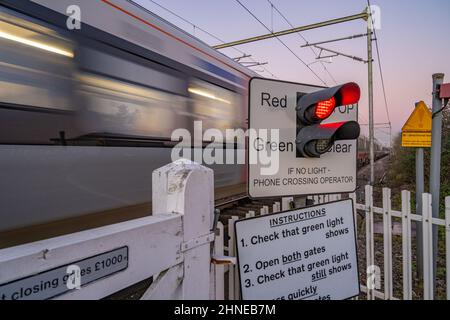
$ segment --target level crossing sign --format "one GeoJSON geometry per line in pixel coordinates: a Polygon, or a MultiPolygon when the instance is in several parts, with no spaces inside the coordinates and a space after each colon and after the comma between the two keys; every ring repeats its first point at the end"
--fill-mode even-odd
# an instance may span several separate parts
{"type": "Polygon", "coordinates": [[[249,87],[249,165],[248,194],[253,198],[273,197],[279,196],[353,192],[356,188],[357,143],[356,139],[359,135],[359,126],[357,122],[357,103],[359,99],[359,88],[354,82],[332,88],[328,88],[276,80],[259,78],[252,78],[249,87]]]}
{"type": "Polygon", "coordinates": [[[431,147],[431,138],[432,120],[432,116],[431,112],[423,101],[419,101],[416,105],[415,109],[411,114],[404,126],[402,128],[402,147],[431,147]]]}

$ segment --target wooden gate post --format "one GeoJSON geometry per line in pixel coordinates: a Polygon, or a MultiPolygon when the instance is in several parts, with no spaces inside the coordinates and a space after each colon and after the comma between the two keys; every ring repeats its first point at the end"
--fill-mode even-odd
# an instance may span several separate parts
{"type": "Polygon", "coordinates": [[[211,242],[214,241],[215,235],[211,230],[214,219],[214,189],[213,170],[202,166],[186,159],[180,159],[153,172],[152,181],[152,202],[154,215],[172,213],[182,215],[183,242],[181,246],[179,254],[183,256],[184,261],[181,274],[175,279],[180,284],[171,298],[188,299],[210,299],[210,282],[211,242]]]}

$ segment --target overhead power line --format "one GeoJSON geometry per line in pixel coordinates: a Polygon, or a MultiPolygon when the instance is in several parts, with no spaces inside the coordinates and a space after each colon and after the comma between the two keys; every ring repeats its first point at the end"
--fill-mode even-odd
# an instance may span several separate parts
{"type": "MultiPolygon", "coordinates": [[[[159,3],[153,0],[149,0],[149,1],[163,10],[171,14],[186,23],[190,25],[195,29],[193,30],[199,30],[204,33],[218,41],[222,43],[226,43],[225,41],[208,31],[198,26],[194,23],[185,18],[171,10],[159,3]]],[[[278,79],[278,77],[270,71],[263,65],[260,66],[269,74],[274,78],[278,79]]],[[[236,51],[243,55],[248,56],[245,52],[237,48],[232,48],[236,51]]],[[[260,63],[251,57],[247,57],[254,63],[260,63]]],[[[132,2],[133,4],[146,10],[145,8],[138,4],[133,1],[132,2]]]]}
{"type": "MultiPolygon", "coordinates": [[[[277,36],[274,37],[287,49],[303,64],[314,74],[316,78],[320,80],[323,84],[327,85],[327,83],[304,61],[282,40],[277,36]]],[[[256,20],[270,33],[273,34],[273,31],[269,28],[250,10],[241,2],[241,1],[237,0],[235,1],[245,10],[256,20]]]]}
{"type": "Polygon", "coordinates": [[[216,36],[212,34],[206,30],[200,27],[188,20],[171,10],[164,6],[153,0],[149,0],[149,1],[157,6],[173,15],[186,23],[190,24],[194,29],[197,29],[201,31],[215,39],[223,42],[221,39],[216,36]]]}
{"type": "MultiPolygon", "coordinates": [[[[291,28],[295,28],[294,26],[280,10],[269,0],[266,1],[271,5],[271,6],[284,20],[291,28]]],[[[320,63],[329,76],[333,81],[336,85],[337,83],[335,79],[323,62],[324,61],[320,61],[320,63]]],[[[302,33],[298,32],[297,31],[297,35],[304,40],[306,44],[308,44],[308,40],[304,37],[302,33]]],[[[316,58],[318,57],[318,55],[314,49],[315,48],[310,47],[311,50],[316,58]]],[[[272,25],[273,27],[273,23],[272,21],[272,25]]]]}
{"type": "MultiPolygon", "coordinates": [[[[387,128],[389,127],[390,123],[374,123],[374,126],[382,127],[387,128]]],[[[369,126],[369,124],[367,123],[361,123],[358,125],[363,126],[369,126]]]]}
{"type": "Polygon", "coordinates": [[[330,40],[321,41],[313,43],[307,43],[301,46],[302,47],[307,47],[316,46],[316,45],[329,43],[341,41],[346,40],[350,40],[359,38],[364,37],[368,35],[367,33],[363,34],[360,34],[344,37],[339,38],[330,40]]]}

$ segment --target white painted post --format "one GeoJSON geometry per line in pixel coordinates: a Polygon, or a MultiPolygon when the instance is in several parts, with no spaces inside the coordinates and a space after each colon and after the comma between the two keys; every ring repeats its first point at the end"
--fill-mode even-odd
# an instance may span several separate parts
{"type": "Polygon", "coordinates": [[[153,213],[176,213],[184,216],[183,221],[183,241],[180,254],[184,256],[183,276],[180,288],[180,299],[210,299],[210,279],[204,275],[210,275],[211,253],[211,243],[214,239],[214,235],[211,230],[214,219],[214,189],[213,170],[202,166],[194,162],[185,159],[181,159],[154,171],[152,175],[152,199],[153,213]]]}
{"type": "Polygon", "coordinates": [[[403,189],[401,198],[402,198],[402,256],[403,270],[403,300],[412,300],[412,271],[411,264],[412,266],[411,243],[411,199],[410,201],[411,193],[403,189]]]}
{"type": "Polygon", "coordinates": [[[423,207],[422,211],[423,221],[423,250],[424,282],[423,280],[424,288],[424,300],[433,300],[433,245],[432,218],[432,212],[431,195],[427,193],[422,193],[422,203],[423,207]]]}
{"type": "MultiPolygon", "coordinates": [[[[223,265],[215,265],[215,300],[224,300],[225,296],[224,295],[225,291],[224,284],[224,275],[225,269],[223,265]]],[[[224,255],[224,228],[223,223],[219,221],[217,225],[218,234],[216,235],[215,240],[214,246],[216,255],[224,255]]]]}
{"type": "Polygon", "coordinates": [[[356,199],[356,195],[355,193],[351,193],[350,195],[349,193],[349,198],[353,200],[354,219],[355,229],[355,236],[357,240],[358,238],[358,225],[357,214],[357,210],[356,206],[357,204],[356,199]]]}
{"type": "Polygon", "coordinates": [[[273,213],[279,212],[278,207],[278,202],[275,202],[273,205],[273,210],[272,208],[273,213]]]}
{"type": "Polygon", "coordinates": [[[355,232],[355,236],[357,240],[358,238],[358,219],[357,210],[356,206],[357,206],[356,194],[354,193],[350,193],[349,196],[349,198],[353,200],[353,208],[354,214],[355,232]]]}
{"type": "Polygon", "coordinates": [[[293,200],[293,197],[283,197],[282,200],[282,211],[286,211],[290,210],[290,204],[293,200]]]}
{"type": "Polygon", "coordinates": [[[255,217],[255,211],[251,210],[246,214],[246,218],[255,217]]]}
{"type": "Polygon", "coordinates": [[[392,280],[392,226],[391,203],[391,190],[388,188],[383,188],[383,220],[384,232],[383,236],[384,248],[384,272],[385,300],[391,300],[393,295],[392,280]]]}
{"type": "MultiPolygon", "coordinates": [[[[228,275],[228,284],[229,300],[238,300],[239,296],[235,287],[236,278],[238,277],[237,270],[235,265],[230,265],[228,275]]],[[[236,246],[235,239],[234,222],[240,219],[236,216],[232,216],[228,221],[228,232],[229,236],[228,247],[228,255],[231,257],[235,257],[235,250],[236,246]]]]}
{"type": "Polygon", "coordinates": [[[322,204],[324,203],[324,195],[319,195],[319,203],[322,204]]]}
{"type": "Polygon", "coordinates": [[[446,245],[446,292],[447,300],[450,300],[450,196],[445,197],[445,223],[446,245]]]}
{"type": "MultiPolygon", "coordinates": [[[[236,263],[234,266],[233,264],[234,272],[234,288],[235,300],[239,300],[240,298],[240,285],[238,267],[236,263]]],[[[234,227],[233,226],[234,240],[235,245],[234,248],[234,257],[237,257],[236,246],[237,248],[237,243],[236,235],[234,231],[234,227]]]]}
{"type": "Polygon", "coordinates": [[[260,215],[262,216],[266,214],[265,212],[265,208],[263,207],[261,208],[260,209],[260,215]]]}
{"type": "Polygon", "coordinates": [[[314,195],[313,197],[314,203],[315,205],[319,204],[319,196],[318,195],[314,195]]]}
{"type": "MultiPolygon", "coordinates": [[[[374,232],[373,225],[373,189],[371,185],[365,185],[365,200],[366,210],[365,208],[366,216],[366,267],[368,268],[374,265],[374,237],[373,230],[374,232]]],[[[367,300],[374,300],[374,295],[373,288],[368,287],[367,292],[367,300]]]]}

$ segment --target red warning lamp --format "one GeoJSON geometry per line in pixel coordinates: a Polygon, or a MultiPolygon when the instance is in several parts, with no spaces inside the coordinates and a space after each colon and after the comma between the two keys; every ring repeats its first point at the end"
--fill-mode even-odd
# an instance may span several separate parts
{"type": "Polygon", "coordinates": [[[297,104],[297,135],[296,139],[297,151],[297,157],[318,158],[329,150],[337,140],[350,140],[357,139],[360,133],[360,129],[359,124],[355,121],[350,121],[335,123],[322,124],[321,122],[331,116],[331,115],[337,107],[355,104],[360,100],[360,87],[355,83],[351,82],[345,84],[320,90],[310,93],[298,93],[297,104]]]}
{"type": "Polygon", "coordinates": [[[340,105],[351,105],[357,103],[360,99],[360,88],[357,84],[352,82],[353,83],[348,83],[342,86],[340,90],[339,91],[341,98],[340,105]]]}
{"type": "Polygon", "coordinates": [[[334,96],[329,99],[324,101],[319,102],[316,107],[315,112],[316,117],[322,120],[328,118],[331,114],[335,108],[336,102],[334,96]]]}
{"type": "Polygon", "coordinates": [[[321,90],[311,93],[298,96],[296,109],[298,118],[303,125],[316,124],[329,117],[333,112],[336,107],[355,104],[360,100],[360,87],[355,83],[351,82],[345,84],[321,90]]]}

